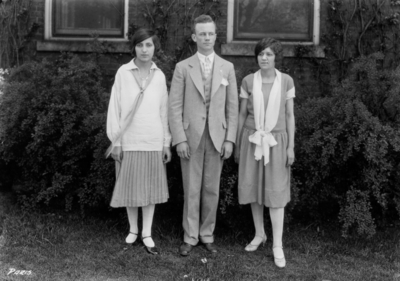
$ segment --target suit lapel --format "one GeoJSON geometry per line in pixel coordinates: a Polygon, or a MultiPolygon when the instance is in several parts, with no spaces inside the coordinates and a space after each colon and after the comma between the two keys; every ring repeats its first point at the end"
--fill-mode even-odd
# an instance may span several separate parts
{"type": "Polygon", "coordinates": [[[204,87],[202,79],[202,76],[200,64],[197,54],[196,54],[192,56],[189,61],[189,65],[191,66],[190,74],[191,78],[195,85],[198,90],[202,96],[205,101],[204,87]]]}
{"type": "Polygon", "coordinates": [[[222,68],[223,64],[223,60],[218,56],[215,53],[214,62],[213,75],[212,79],[211,98],[215,94],[221,84],[221,83],[223,76],[223,72],[222,68]]]}

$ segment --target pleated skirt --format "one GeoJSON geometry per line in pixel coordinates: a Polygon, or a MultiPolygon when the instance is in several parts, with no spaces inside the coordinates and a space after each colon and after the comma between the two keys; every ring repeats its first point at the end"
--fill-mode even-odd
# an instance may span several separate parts
{"type": "Polygon", "coordinates": [[[116,181],[110,205],[113,207],[139,207],[146,206],[150,204],[157,204],[166,202],[169,197],[166,174],[166,168],[162,160],[162,151],[123,151],[123,159],[121,163],[116,160],[116,181]]]}
{"type": "Polygon", "coordinates": [[[240,204],[258,203],[267,207],[278,208],[285,207],[290,200],[290,167],[286,167],[287,161],[287,151],[288,137],[286,132],[272,133],[278,144],[270,149],[270,160],[268,164],[264,166],[264,158],[256,162],[254,154],[256,145],[249,141],[249,136],[253,134],[255,130],[244,127],[241,135],[238,181],[238,195],[240,204]]]}

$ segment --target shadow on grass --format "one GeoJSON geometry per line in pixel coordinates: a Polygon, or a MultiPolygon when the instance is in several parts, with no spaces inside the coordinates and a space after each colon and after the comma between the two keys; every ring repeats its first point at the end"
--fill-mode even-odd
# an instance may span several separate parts
{"type": "Polygon", "coordinates": [[[139,240],[133,246],[127,247],[123,240],[128,231],[126,215],[123,209],[83,218],[76,214],[62,212],[44,213],[23,211],[13,204],[12,200],[0,194],[0,220],[1,238],[4,243],[0,245],[0,280],[194,280],[370,280],[400,280],[400,266],[399,231],[395,228],[390,228],[380,232],[371,240],[353,238],[345,240],[340,236],[340,230],[331,225],[319,226],[312,224],[307,226],[290,223],[285,226],[284,240],[287,268],[280,270],[274,266],[272,254],[272,242],[268,216],[266,216],[266,227],[268,238],[267,245],[252,253],[247,253],[242,249],[251,239],[254,233],[249,208],[238,209],[238,223],[226,222],[221,214],[216,229],[216,241],[219,251],[216,255],[209,254],[202,245],[196,246],[189,257],[181,257],[177,251],[182,239],[181,220],[182,216],[179,202],[171,202],[157,206],[152,235],[162,254],[156,256],[148,255],[139,240]],[[8,274],[11,269],[31,271],[31,275],[22,275],[8,274]]]}

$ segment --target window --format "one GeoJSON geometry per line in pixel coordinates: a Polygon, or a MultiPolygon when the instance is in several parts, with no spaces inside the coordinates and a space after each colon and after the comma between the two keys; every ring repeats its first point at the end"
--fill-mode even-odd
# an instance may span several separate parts
{"type": "Polygon", "coordinates": [[[284,55],[289,56],[293,53],[293,47],[299,44],[310,45],[314,45],[315,53],[313,56],[320,57],[324,57],[323,47],[319,46],[320,22],[320,0],[228,0],[227,35],[227,43],[222,45],[221,52],[224,55],[231,55],[248,56],[253,55],[256,42],[265,37],[272,37],[277,39],[284,43],[284,55]]]}
{"type": "Polygon", "coordinates": [[[262,38],[267,37],[273,37],[285,42],[308,43],[318,45],[319,41],[319,0],[228,0],[228,43],[236,41],[257,41],[262,38]]]}
{"type": "Polygon", "coordinates": [[[45,34],[45,39],[62,40],[85,40],[90,39],[92,34],[98,34],[100,38],[111,40],[126,40],[128,7],[128,0],[46,0],[46,11],[45,34]]]}

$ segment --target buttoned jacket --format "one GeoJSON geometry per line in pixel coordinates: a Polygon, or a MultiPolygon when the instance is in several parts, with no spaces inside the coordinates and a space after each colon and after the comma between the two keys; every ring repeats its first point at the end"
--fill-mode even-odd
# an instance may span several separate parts
{"type": "Polygon", "coordinates": [[[170,91],[168,114],[169,124],[172,136],[172,145],[176,145],[187,140],[192,154],[197,150],[199,144],[207,122],[209,130],[210,136],[217,151],[221,152],[222,145],[226,140],[235,143],[238,120],[238,97],[236,79],[233,64],[215,54],[212,76],[212,81],[210,103],[208,113],[206,106],[206,100],[202,76],[202,72],[198,56],[196,54],[191,57],[178,63],[175,69],[170,91]]]}

